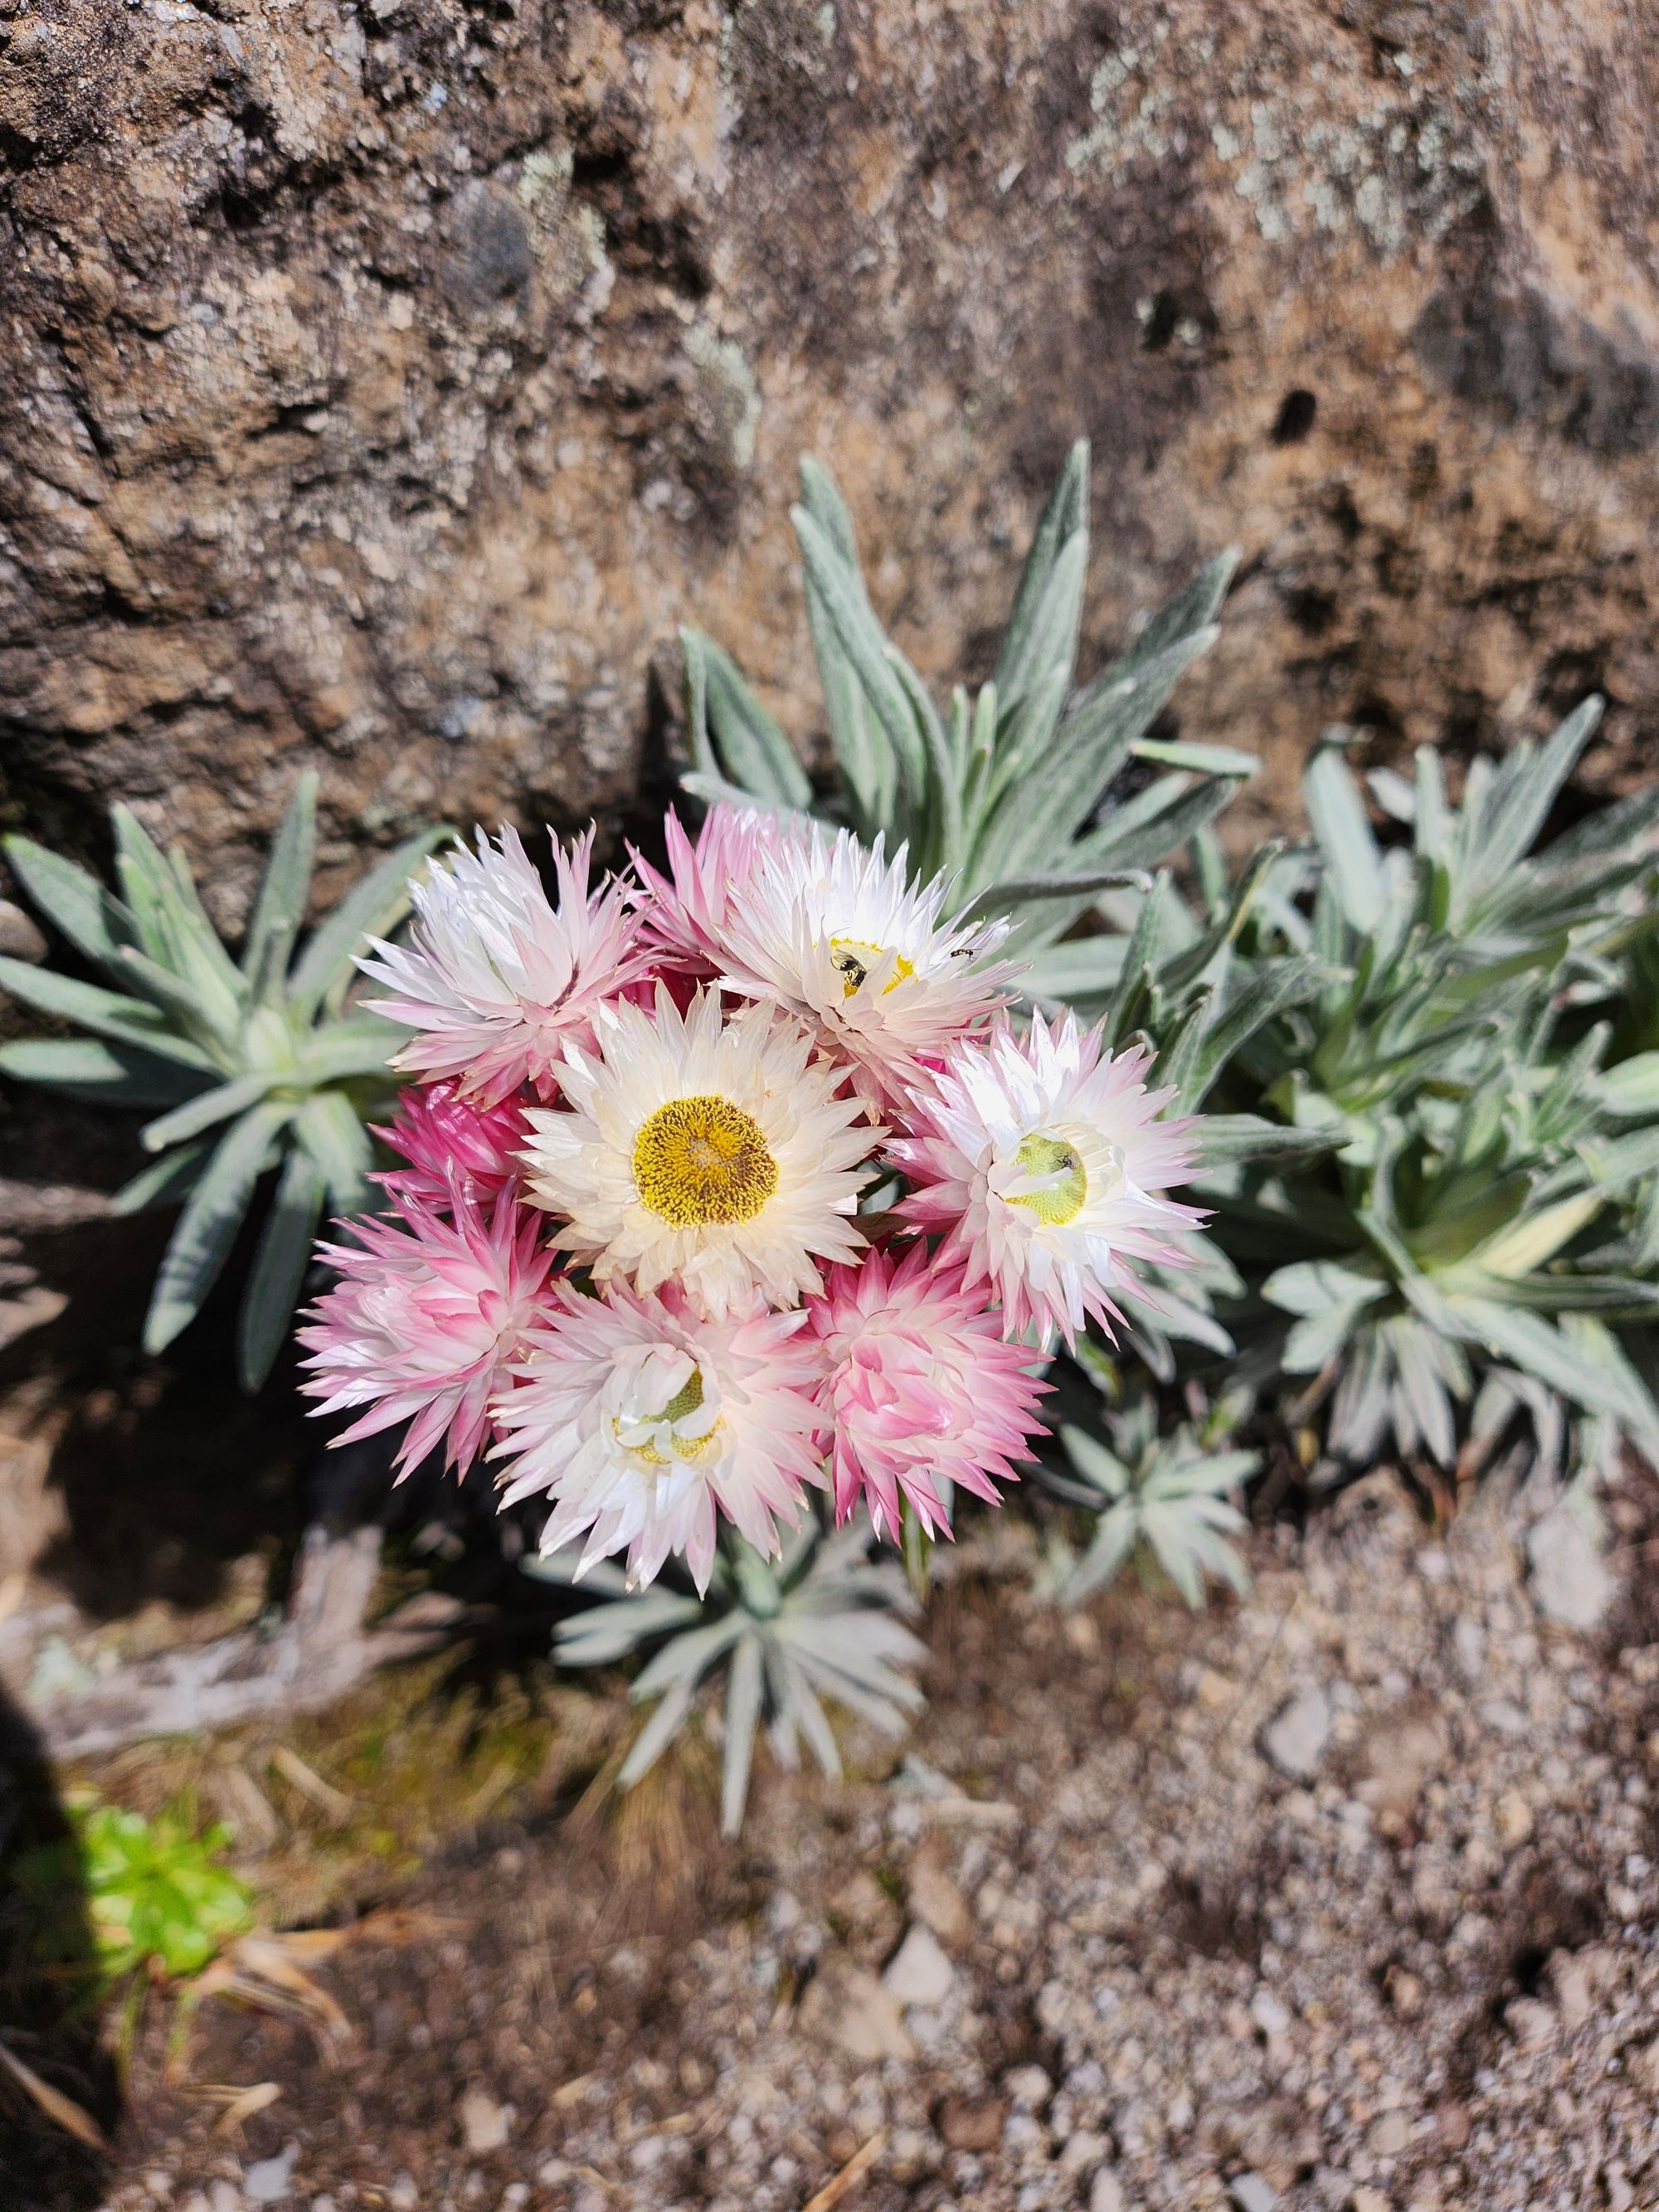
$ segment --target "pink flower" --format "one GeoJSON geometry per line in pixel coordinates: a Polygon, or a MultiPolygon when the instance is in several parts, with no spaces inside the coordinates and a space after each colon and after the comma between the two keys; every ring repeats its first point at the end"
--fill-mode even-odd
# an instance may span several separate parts
{"type": "Polygon", "coordinates": [[[333,1442],[342,1443],[409,1422],[396,1463],[404,1474],[442,1442],[446,1465],[465,1472],[490,1437],[492,1406],[539,1310],[556,1256],[538,1242],[542,1217],[520,1207],[504,1189],[487,1214],[457,1173],[448,1195],[449,1219],[418,1195],[397,1194],[393,1218],[366,1217],[349,1224],[356,1246],[321,1244],[319,1254],[338,1271],[340,1280],[312,1308],[299,1337],[310,1351],[306,1394],[324,1401],[315,1410],[323,1416],[349,1407],[369,1409],[333,1442]]]}
{"type": "Polygon", "coordinates": [[[567,849],[554,843],[559,904],[552,906],[516,832],[508,826],[494,844],[479,830],[476,854],[460,843],[410,891],[416,917],[408,946],[372,939],[375,955],[358,964],[391,994],[370,1002],[375,1012],[416,1031],[393,1064],[426,1080],[450,1079],[460,1094],[487,1106],[508,1098],[527,1081],[551,1097],[566,1042],[592,1042],[592,1014],[646,973],[653,957],[629,913],[624,885],[617,881],[590,895],[592,830],[567,849]]]}
{"type": "Polygon", "coordinates": [[[810,826],[775,812],[718,805],[709,809],[694,845],[672,810],[665,816],[665,832],[669,872],[665,877],[630,847],[630,859],[647,895],[640,902],[647,940],[658,954],[702,981],[714,975],[722,963],[726,927],[733,896],[750,883],[763,856],[805,842],[810,826]]]}
{"type": "Polygon", "coordinates": [[[411,1165],[380,1177],[384,1186],[396,1196],[418,1198],[439,1210],[448,1206],[456,1175],[481,1202],[492,1200],[520,1173],[518,1154],[530,1133],[518,1104],[509,1100],[484,1109],[467,1101],[450,1082],[405,1087],[399,1094],[394,1123],[374,1132],[411,1165]]]}
{"type": "Polygon", "coordinates": [[[967,1283],[999,1299],[1011,1337],[1035,1329],[1048,1344],[1058,1330],[1069,1343],[1091,1314],[1107,1325],[1120,1316],[1114,1290],[1155,1297],[1136,1273],[1136,1263],[1188,1264],[1180,1234],[1205,1217],[1162,1194],[1194,1172],[1191,1121],[1159,1119],[1174,1092],[1146,1088],[1149,1055],[1141,1048],[1112,1056],[1098,1029],[1082,1034],[1069,1012],[1051,1028],[1038,1013],[1023,1037],[1003,1018],[988,1039],[960,1042],[911,1102],[911,1136],[893,1141],[888,1150],[915,1187],[898,1210],[928,1232],[945,1232],[944,1258],[964,1261],[967,1283]]]}
{"type": "Polygon", "coordinates": [[[817,1395],[826,1426],[833,1425],[833,1485],[837,1522],[845,1522],[862,1493],[877,1534],[898,1534],[902,1494],[929,1533],[950,1532],[950,1510],[937,1486],[945,1480],[998,1503],[993,1479],[1018,1480],[1010,1461],[1024,1457],[1030,1437],[1044,1432],[1032,1409],[1048,1385],[1024,1372],[1032,1353],[1003,1340],[1000,1316],[985,1310],[983,1287],[966,1289],[960,1264],[939,1266],[919,1240],[896,1265],[885,1251],[873,1249],[860,1267],[836,1267],[823,1297],[809,1300],[805,1311],[830,1367],[817,1395]]]}
{"type": "Polygon", "coordinates": [[[605,1555],[626,1549],[630,1585],[651,1583],[671,1552],[684,1553],[699,1590],[706,1589],[714,1560],[718,1511],[761,1552],[778,1553],[777,1523],[798,1524],[804,1486],[823,1482],[812,1439],[819,1420],[812,1394],[822,1364],[801,1312],[769,1312],[757,1295],[742,1310],[710,1321],[677,1285],[643,1297],[618,1284],[599,1298],[559,1285],[515,1370],[517,1386],[496,1408],[504,1438],[494,1456],[509,1457],[501,1504],[546,1492],[553,1506],[540,1543],[545,1555],[586,1534],[579,1573],[605,1555]]]}

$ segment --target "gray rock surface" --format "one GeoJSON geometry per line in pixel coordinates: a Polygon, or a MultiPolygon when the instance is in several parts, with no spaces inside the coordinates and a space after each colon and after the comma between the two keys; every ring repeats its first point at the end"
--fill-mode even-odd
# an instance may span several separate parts
{"type": "Polygon", "coordinates": [[[1270,808],[1321,724],[1350,718],[1397,742],[1441,733],[1498,742],[1599,684],[1613,708],[1592,780],[1628,769],[1650,710],[1659,441],[1659,58],[1643,0],[1562,7],[1311,0],[830,5],[804,0],[15,0],[0,20],[0,169],[10,268],[0,352],[0,697],[9,805],[40,830],[93,849],[111,795],[185,839],[233,917],[297,766],[319,766],[335,859],[434,814],[617,817],[660,750],[665,714],[651,673],[687,615],[721,631],[804,739],[817,723],[798,600],[782,587],[795,454],[816,450],[842,475],[866,538],[877,600],[931,676],[981,667],[1038,493],[1074,432],[1095,435],[1099,556],[1086,619],[1091,658],[1199,556],[1237,539],[1247,558],[1224,647],[1182,689],[1184,726],[1264,750],[1270,808]]]}

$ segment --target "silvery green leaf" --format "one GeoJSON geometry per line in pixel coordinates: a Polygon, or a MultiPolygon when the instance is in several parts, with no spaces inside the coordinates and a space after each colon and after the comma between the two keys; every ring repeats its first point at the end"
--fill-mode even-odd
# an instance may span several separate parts
{"type": "Polygon", "coordinates": [[[302,1079],[314,1085],[386,1073],[394,1053],[408,1036],[398,1025],[365,1011],[343,1017],[322,1025],[307,1039],[300,1049],[299,1064],[302,1079]]]}
{"type": "Polygon", "coordinates": [[[210,1149],[205,1138],[180,1148],[149,1164],[112,1195],[112,1206],[119,1217],[179,1203],[193,1186],[210,1149]]]}
{"type": "Polygon", "coordinates": [[[108,965],[122,944],[131,941],[132,924],[122,906],[90,872],[24,836],[13,835],[0,842],[14,875],[39,910],[86,957],[98,965],[108,965]]]}
{"type": "Polygon", "coordinates": [[[1208,744],[1139,738],[1130,748],[1135,757],[1173,769],[1203,775],[1243,780],[1254,777],[1261,766],[1258,758],[1238,749],[1208,744]]]}
{"type": "Polygon", "coordinates": [[[825,534],[804,507],[791,510],[807,575],[866,696],[868,705],[892,749],[903,786],[914,804],[927,789],[925,746],[909,698],[893,666],[889,647],[859,586],[825,534]]]}
{"type": "Polygon", "coordinates": [[[252,1073],[200,1092],[149,1125],[141,1133],[146,1151],[161,1152],[245,1111],[260,1100],[273,1085],[270,1077],[252,1073]]]}
{"type": "Polygon", "coordinates": [[[154,1354],[164,1349],[195,1316],[227,1260],[258,1177],[268,1164],[270,1149],[292,1115],[290,1104],[267,1102],[252,1107],[228,1128],[196,1180],[157,1275],[144,1328],[144,1348],[154,1354]]]}
{"type": "Polygon", "coordinates": [[[70,1095],[117,1106],[156,1107],[174,1104],[202,1088],[202,1075],[135,1047],[107,1043],[88,1037],[75,1039],[27,1039],[0,1045],[0,1073],[15,1079],[38,1083],[70,1095]]]}
{"type": "Polygon", "coordinates": [[[313,771],[301,774],[271,846],[244,945],[241,969],[256,1000],[270,1000],[281,980],[301,924],[312,876],[315,842],[315,811],[318,780],[313,771]]]}
{"type": "Polygon", "coordinates": [[[297,1146],[289,1152],[272,1205],[265,1221],[253,1267],[240,1310],[238,1339],[240,1373],[244,1389],[252,1391],[263,1387],[289,1332],[313,1245],[325,1195],[325,1184],[320,1169],[297,1146]]]}
{"type": "Polygon", "coordinates": [[[1383,1296],[1389,1286],[1376,1264],[1357,1266],[1333,1260],[1316,1260],[1294,1263],[1277,1269],[1261,1284],[1261,1295],[1270,1303],[1296,1316],[1320,1315],[1334,1307],[1366,1304],[1383,1296]]]}
{"type": "Polygon", "coordinates": [[[1305,773],[1304,788],[1308,812],[1328,862],[1332,890],[1349,923],[1358,931],[1370,931],[1381,918],[1384,902],[1382,857],[1366,816],[1358,784],[1336,746],[1325,744],[1315,754],[1305,773]]]}
{"type": "Polygon", "coordinates": [[[641,1779],[675,1737],[689,1716],[697,1682],[694,1677],[676,1681],[665,1694],[641,1731],[617,1775],[619,1787],[628,1789],[641,1779]]]}
{"type": "Polygon", "coordinates": [[[1338,1149],[1343,1141],[1340,1133],[1331,1129],[1291,1127],[1253,1115],[1204,1115],[1195,1133],[1204,1170],[1208,1172],[1248,1160],[1299,1154],[1309,1158],[1338,1149]]]}
{"type": "Polygon", "coordinates": [[[422,861],[454,832],[441,825],[414,834],[370,866],[311,934],[290,977],[289,1005],[298,1018],[309,1018],[353,973],[353,957],[371,936],[387,937],[408,909],[410,882],[422,861]]]}
{"type": "Polygon", "coordinates": [[[1583,702],[1540,749],[1526,742],[1512,749],[1493,778],[1484,806],[1478,811],[1478,837],[1471,858],[1474,879],[1482,884],[1500,882],[1529,850],[1562,787],[1601,718],[1603,702],[1594,695],[1583,702]]]}
{"type": "Polygon", "coordinates": [[[757,1638],[747,1634],[738,1642],[731,1659],[725,1715],[725,1741],[722,1770],[720,1832],[729,1838],[739,1833],[746,1805],[755,1736],[761,1716],[763,1692],[763,1648],[757,1638]]]}
{"type": "Polygon", "coordinates": [[[812,788],[781,730],[757,698],[730,656],[710,639],[697,640],[703,661],[708,725],[723,769],[729,780],[760,797],[801,811],[811,808],[812,788]]]}
{"type": "Polygon", "coordinates": [[[1105,674],[1107,681],[1135,672],[1177,640],[1212,625],[1240,559],[1239,549],[1228,547],[1206,562],[1176,596],[1147,622],[1105,674]]]}
{"type": "Polygon", "coordinates": [[[317,1091],[306,1098],[293,1112],[295,1137],[318,1165],[325,1178],[331,1204],[337,1212],[349,1212],[362,1205],[365,1179],[374,1156],[368,1134],[349,1100],[338,1091],[317,1091]]]}
{"type": "Polygon", "coordinates": [[[182,1065],[211,1073],[219,1073],[219,1064],[197,1043],[170,1028],[163,1013],[153,1005],[0,955],[0,986],[25,1004],[70,1021],[117,1044],[129,1044],[182,1065]]]}
{"type": "Polygon", "coordinates": [[[1037,658],[1033,649],[1033,636],[1054,568],[1063,549],[1087,529],[1090,453],[1086,440],[1074,442],[1040,517],[1026,558],[1002,644],[995,676],[999,695],[1005,700],[1014,698],[1027,687],[1037,658]]]}

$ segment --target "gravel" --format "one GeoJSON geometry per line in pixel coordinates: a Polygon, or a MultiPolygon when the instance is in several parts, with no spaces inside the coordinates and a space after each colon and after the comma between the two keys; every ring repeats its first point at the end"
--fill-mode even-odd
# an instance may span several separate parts
{"type": "MultiPolygon", "coordinates": [[[[932,1706],[905,1765],[832,1790],[769,1776],[741,1852],[754,1910],[707,1912],[690,1940],[633,1930],[583,1986],[631,1990],[669,2023],[649,2048],[597,2023],[582,2081],[536,2098],[501,2039],[499,2081],[458,2082],[453,2140],[483,2142],[483,2102],[526,2115],[493,2156],[434,2153],[412,2198],[365,2154],[354,2182],[301,2150],[295,2202],[326,2185],[339,2212],[384,2202],[428,2212],[495,2212],[515,2183],[526,2211],[793,2212],[878,2137],[845,2203],[893,2212],[1633,2212],[1659,2202],[1659,1888],[1652,1790],[1659,1741],[1659,1642],[1618,1559],[1642,1557],[1645,1505],[1616,1499],[1607,1605],[1593,1636],[1547,1609],[1522,1521],[1484,1497],[1443,1536],[1427,1530],[1395,1484],[1379,1475],[1346,1495],[1308,1533],[1258,1539],[1253,1593],[1198,1618],[1126,1585],[1074,1618],[1039,1608],[1016,1575],[987,1586],[963,1557],[935,1607],[932,1706]]],[[[161,2201],[135,2182],[111,2198],[125,2212],[161,2201]]],[[[1018,1539],[995,1536],[1001,1567],[1018,1564],[1018,1539]]]]}

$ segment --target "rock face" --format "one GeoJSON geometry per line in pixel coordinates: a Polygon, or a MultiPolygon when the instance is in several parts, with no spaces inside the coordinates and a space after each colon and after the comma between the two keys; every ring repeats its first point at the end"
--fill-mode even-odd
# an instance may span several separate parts
{"type": "Polygon", "coordinates": [[[296,767],[319,766],[336,861],[431,814],[618,818],[659,767],[672,708],[674,623],[692,616],[731,644],[805,743],[817,722],[786,514],[802,448],[833,466],[859,519],[878,605],[931,677],[981,667],[1037,498],[1073,434],[1093,435],[1097,536],[1085,666],[1200,556],[1235,539],[1247,556],[1221,646],[1177,695],[1182,727],[1260,748],[1268,769],[1249,806],[1280,812],[1308,740],[1333,718],[1370,725],[1384,749],[1429,736],[1498,744],[1600,685],[1613,709],[1586,776],[1620,781],[1650,726],[1659,429],[1659,65],[1645,0],[0,0],[0,141],[9,264],[0,345],[0,710],[9,816],[88,852],[114,794],[184,838],[232,920],[296,767]]]}

